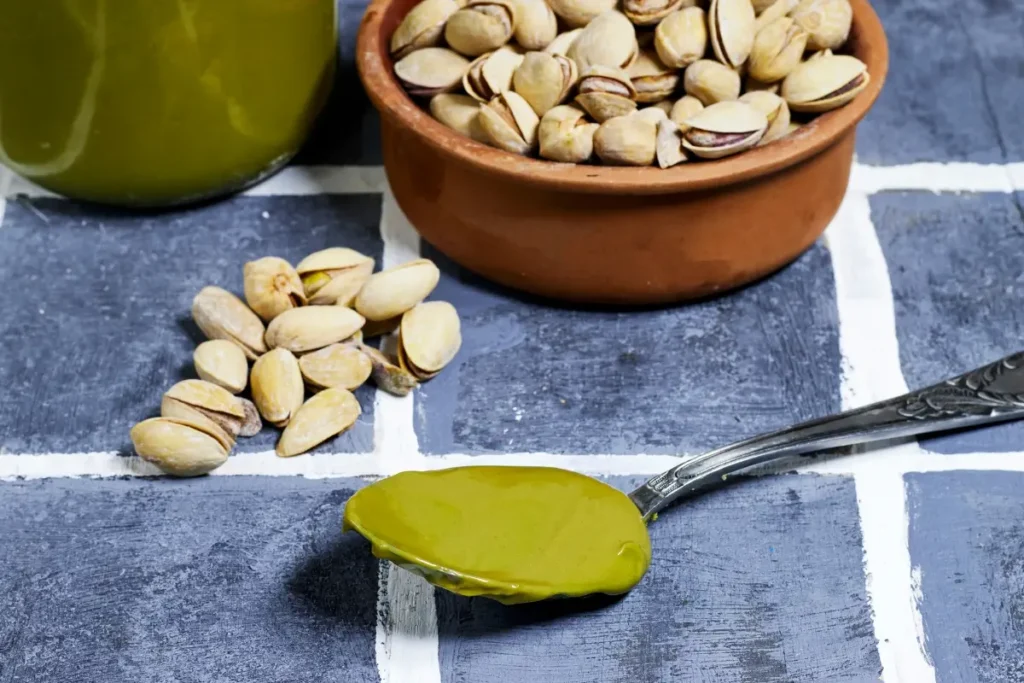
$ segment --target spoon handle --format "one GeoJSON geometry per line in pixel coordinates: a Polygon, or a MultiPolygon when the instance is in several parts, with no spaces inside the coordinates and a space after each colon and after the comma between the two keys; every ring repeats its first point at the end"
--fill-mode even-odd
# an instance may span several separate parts
{"type": "Polygon", "coordinates": [[[1000,360],[932,386],[859,408],[803,423],[772,433],[758,436],[699,455],[651,479],[629,495],[646,520],[676,499],[696,494],[724,481],[727,475],[746,468],[790,456],[840,447],[1012,420],[1024,417],[1024,352],[1018,352],[1000,360]]]}

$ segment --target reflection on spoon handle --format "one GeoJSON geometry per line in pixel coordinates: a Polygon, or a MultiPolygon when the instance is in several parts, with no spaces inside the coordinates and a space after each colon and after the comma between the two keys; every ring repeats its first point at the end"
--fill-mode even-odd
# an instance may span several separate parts
{"type": "Polygon", "coordinates": [[[1024,352],[1019,352],[998,361],[932,386],[891,399],[823,418],[810,421],[776,432],[751,438],[695,457],[662,474],[656,476],[631,493],[630,497],[646,519],[678,498],[695,494],[722,482],[728,474],[784,457],[852,445],[1006,421],[1024,417],[1024,352]]]}

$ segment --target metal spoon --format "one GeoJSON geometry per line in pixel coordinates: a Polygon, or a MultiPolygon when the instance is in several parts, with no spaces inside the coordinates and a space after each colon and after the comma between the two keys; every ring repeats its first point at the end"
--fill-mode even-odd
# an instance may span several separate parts
{"type": "Polygon", "coordinates": [[[1024,417],[1024,352],[1018,352],[1000,360],[934,385],[898,397],[800,424],[775,432],[755,437],[702,454],[652,478],[628,495],[646,520],[675,500],[697,494],[722,482],[730,474],[750,467],[791,456],[835,448],[1012,420],[1024,417]]]}

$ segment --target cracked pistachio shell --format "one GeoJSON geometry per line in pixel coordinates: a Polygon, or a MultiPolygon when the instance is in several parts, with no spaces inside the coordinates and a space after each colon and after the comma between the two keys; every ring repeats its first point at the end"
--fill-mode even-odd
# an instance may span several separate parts
{"type": "Polygon", "coordinates": [[[383,321],[399,316],[425,299],[435,288],[439,280],[440,272],[436,265],[428,259],[421,258],[379,272],[373,275],[356,298],[355,307],[368,321],[383,321]]]}
{"type": "Polygon", "coordinates": [[[482,103],[486,103],[498,94],[508,91],[511,87],[513,74],[524,59],[524,55],[516,48],[510,45],[505,45],[495,51],[484,54],[473,61],[463,78],[463,88],[470,97],[482,103]]]}
{"type": "Polygon", "coordinates": [[[474,0],[455,12],[447,21],[444,34],[447,44],[457,52],[470,57],[476,57],[505,45],[512,38],[516,24],[516,10],[511,2],[504,0],[474,0]]]}
{"type": "MultiPolygon", "coordinates": [[[[161,405],[161,416],[175,418],[188,419],[203,424],[210,423],[223,432],[228,449],[238,433],[244,420],[244,410],[237,398],[225,389],[215,384],[200,379],[190,379],[176,383],[163,395],[161,405]]],[[[210,430],[214,435],[221,436],[216,430],[210,430]]]]}
{"type": "MultiPolygon", "coordinates": [[[[429,109],[434,118],[461,134],[477,141],[486,143],[488,140],[479,123],[478,116],[480,108],[480,102],[469,96],[460,94],[445,93],[434,96],[430,101],[429,109]]],[[[352,295],[358,294],[357,289],[352,295]]]]}
{"type": "Polygon", "coordinates": [[[845,104],[858,95],[868,84],[870,80],[866,65],[856,58],[848,55],[834,55],[830,54],[816,57],[803,62],[786,77],[782,84],[781,95],[793,111],[815,113],[829,111],[845,104]]]}
{"type": "Polygon", "coordinates": [[[366,382],[372,372],[372,364],[369,358],[361,352],[356,344],[348,343],[341,343],[331,345],[312,353],[303,355],[298,361],[302,376],[311,387],[326,388],[340,387],[350,390],[354,390],[366,382]]]}
{"type": "Polygon", "coordinates": [[[373,271],[374,259],[352,249],[341,247],[334,247],[315,252],[307,256],[295,267],[302,282],[309,305],[336,305],[348,306],[373,271]]]}
{"type": "Polygon", "coordinates": [[[357,420],[361,413],[361,408],[358,401],[350,391],[336,386],[319,392],[303,403],[286,426],[276,446],[276,453],[283,457],[289,457],[306,452],[327,440],[348,430],[357,420]]]}
{"type": "Polygon", "coordinates": [[[636,91],[628,74],[622,69],[598,65],[591,67],[584,71],[581,77],[575,102],[580,106],[599,124],[611,118],[628,115],[636,110],[636,91]]]}
{"type": "Polygon", "coordinates": [[[787,134],[790,121],[790,112],[785,100],[775,94],[763,91],[754,91],[740,96],[739,101],[750,105],[762,112],[768,120],[768,128],[759,142],[758,146],[764,145],[781,138],[787,134]]]}
{"type": "Polygon", "coordinates": [[[543,51],[552,54],[557,54],[567,56],[569,50],[574,42],[583,31],[582,27],[558,34],[553,41],[546,46],[543,51]]]}
{"type": "Polygon", "coordinates": [[[262,421],[256,405],[250,400],[243,398],[238,398],[239,401],[243,407],[245,416],[242,426],[239,432],[239,436],[244,437],[249,437],[254,436],[262,430],[262,421]]]}
{"type": "Polygon", "coordinates": [[[208,339],[224,339],[238,344],[248,359],[254,359],[267,350],[264,340],[264,325],[260,318],[235,295],[219,287],[209,286],[202,289],[193,299],[191,313],[196,324],[208,339]]]}
{"type": "Polygon", "coordinates": [[[454,306],[446,301],[432,301],[419,304],[403,315],[400,330],[399,344],[409,371],[420,379],[424,379],[437,373],[450,363],[460,349],[462,341],[460,319],[454,306]]]}
{"type": "Polygon", "coordinates": [[[276,257],[266,257],[245,263],[243,271],[244,295],[249,306],[259,317],[268,322],[284,311],[306,304],[306,298],[302,283],[294,268],[286,260],[276,257]]]}
{"type": "Polygon", "coordinates": [[[801,0],[789,14],[797,24],[808,33],[807,50],[837,49],[845,43],[849,35],[852,23],[852,8],[848,0],[801,0]]]}
{"type": "Polygon", "coordinates": [[[627,71],[636,94],[635,100],[639,103],[652,103],[660,101],[668,97],[677,89],[680,77],[678,72],[662,63],[657,54],[651,50],[645,50],[640,52],[636,60],[627,71]]]}
{"type": "Polygon", "coordinates": [[[751,0],[711,0],[708,16],[708,25],[710,42],[715,56],[722,64],[735,68],[740,67],[747,59],[752,48],[755,35],[755,15],[751,0]]]}
{"type": "Polygon", "coordinates": [[[758,15],[755,21],[755,36],[765,27],[778,19],[787,15],[797,5],[799,0],[776,0],[762,12],[758,12],[758,15]]]}
{"type": "Polygon", "coordinates": [[[739,73],[713,60],[701,59],[688,66],[684,75],[684,88],[686,93],[696,98],[706,106],[719,102],[738,99],[740,93],[741,81],[739,73]]]}
{"type": "Polygon", "coordinates": [[[198,476],[210,472],[227,461],[229,449],[199,426],[186,420],[159,417],[147,419],[133,426],[130,435],[135,451],[142,459],[154,464],[165,473],[175,476],[184,477],[198,476]]]}
{"type": "Polygon", "coordinates": [[[558,31],[556,15],[549,4],[544,0],[515,0],[516,10],[516,23],[514,31],[514,39],[523,48],[527,50],[542,50],[554,40],[558,31]]]}
{"type": "Polygon", "coordinates": [[[681,7],[683,0],[622,0],[623,13],[637,26],[647,26],[656,24],[664,18],[681,7]]]}
{"type": "Polygon", "coordinates": [[[394,73],[405,90],[412,96],[431,97],[439,93],[452,91],[460,85],[464,74],[469,66],[469,60],[451,49],[440,47],[428,47],[413,52],[398,60],[394,66],[394,73]]]}
{"type": "Polygon", "coordinates": [[[687,160],[681,144],[682,138],[682,130],[670,119],[663,119],[657,123],[656,150],[656,159],[659,167],[663,169],[672,167],[687,160]]]}
{"type": "Polygon", "coordinates": [[[390,53],[394,59],[399,59],[418,49],[434,46],[440,42],[446,20],[461,7],[455,0],[424,0],[414,6],[404,18],[392,35],[390,43],[390,53]]]}
{"type": "Polygon", "coordinates": [[[350,337],[364,325],[365,321],[363,316],[351,309],[341,306],[325,306],[292,309],[281,314],[268,325],[266,336],[267,345],[272,349],[282,347],[296,353],[301,353],[315,350],[350,337]]]}
{"type": "Polygon", "coordinates": [[[597,17],[604,13],[615,9],[618,0],[548,0],[553,10],[564,22],[569,28],[581,28],[586,26],[597,17]]]}
{"type": "Polygon", "coordinates": [[[706,16],[704,10],[698,7],[689,7],[667,15],[655,28],[654,47],[661,61],[666,65],[673,68],[684,68],[703,57],[707,48],[707,33],[706,16]]]}
{"type": "Polygon", "coordinates": [[[268,422],[278,427],[284,427],[303,403],[305,389],[298,361],[290,351],[284,348],[278,348],[270,351],[255,362],[251,374],[251,384],[253,400],[260,414],[268,422]]]}
{"type": "Polygon", "coordinates": [[[248,374],[248,363],[244,353],[235,343],[225,340],[210,340],[200,344],[193,353],[193,360],[196,371],[201,379],[219,386],[234,394],[241,392],[246,387],[248,374]]]}
{"type": "Polygon", "coordinates": [[[538,131],[541,157],[549,160],[566,163],[584,163],[593,156],[593,136],[599,124],[586,121],[585,112],[574,105],[559,105],[547,111],[541,120],[538,131]]]}
{"type": "Polygon", "coordinates": [[[417,378],[377,349],[360,344],[360,349],[370,360],[372,364],[371,376],[377,387],[393,395],[400,396],[408,395],[419,384],[417,378]]]}
{"type": "Polygon", "coordinates": [[[767,116],[749,104],[736,101],[719,102],[707,107],[685,121],[687,128],[683,134],[683,147],[697,156],[706,159],[716,159],[735,154],[755,146],[760,140],[768,126],[767,116]]]}
{"type": "Polygon", "coordinates": [[[702,110],[704,106],[700,100],[691,95],[686,95],[678,100],[673,106],[669,114],[669,118],[681,129],[685,129],[684,121],[702,110]]]}
{"type": "Polygon", "coordinates": [[[527,101],[517,93],[510,91],[498,95],[482,107],[478,117],[481,126],[491,145],[500,149],[517,154],[528,155],[536,145],[536,131],[539,124],[539,117],[527,101]]]}
{"type": "Polygon", "coordinates": [[[594,147],[596,153],[604,163],[611,165],[638,166],[649,166],[654,162],[656,154],[657,125],[644,118],[631,115],[612,118],[602,123],[594,135],[594,147]]]}
{"type": "Polygon", "coordinates": [[[639,50],[634,26],[626,16],[616,11],[608,11],[594,18],[572,44],[567,56],[575,61],[581,73],[593,66],[603,66],[627,69],[636,58],[639,50]]]}
{"type": "Polygon", "coordinates": [[[767,26],[757,34],[749,59],[748,70],[750,76],[761,82],[770,83],[783,79],[800,64],[809,35],[788,17],[781,17],[767,26]]]}
{"type": "Polygon", "coordinates": [[[565,56],[539,52],[530,52],[525,57],[513,75],[513,84],[515,92],[524,98],[538,116],[543,116],[548,110],[564,101],[570,90],[577,80],[578,74],[575,62],[565,56]]]}

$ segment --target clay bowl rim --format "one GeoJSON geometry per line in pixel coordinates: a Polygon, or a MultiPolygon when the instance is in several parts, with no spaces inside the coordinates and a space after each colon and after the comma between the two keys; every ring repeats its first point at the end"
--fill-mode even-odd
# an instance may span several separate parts
{"type": "Polygon", "coordinates": [[[841,108],[819,115],[798,132],[779,141],[725,159],[685,163],[669,169],[566,164],[521,156],[474,141],[440,123],[406,93],[393,75],[393,63],[387,51],[388,37],[383,34],[386,25],[397,26],[399,19],[390,17],[404,0],[371,0],[360,26],[357,39],[357,68],[363,84],[373,104],[389,123],[415,136],[440,155],[482,172],[514,183],[537,186],[544,189],[586,193],[621,194],[667,194],[719,187],[758,178],[792,166],[834,144],[865,116],[876,100],[884,84],[888,68],[888,45],[881,22],[867,0],[850,0],[853,10],[851,41],[856,44],[853,53],[866,63],[871,80],[863,92],[851,102],[841,108]]]}

